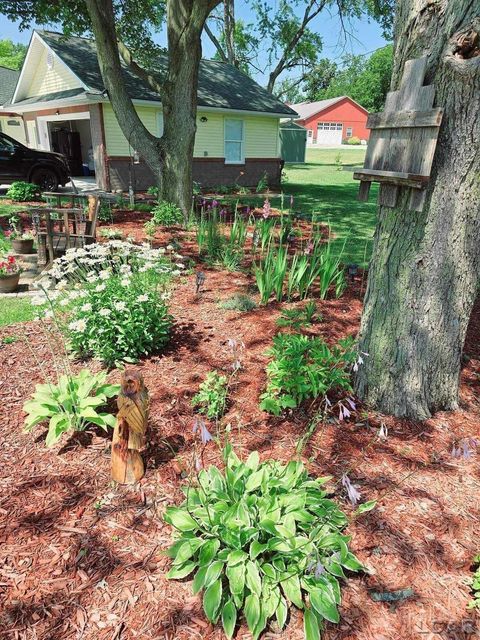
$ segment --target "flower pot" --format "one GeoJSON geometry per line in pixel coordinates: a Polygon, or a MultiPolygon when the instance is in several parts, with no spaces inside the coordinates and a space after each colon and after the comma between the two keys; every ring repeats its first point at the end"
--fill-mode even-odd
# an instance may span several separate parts
{"type": "Polygon", "coordinates": [[[20,272],[4,277],[0,277],[0,293],[11,293],[15,291],[18,287],[19,280],[20,276],[20,272]]]}
{"type": "Polygon", "coordinates": [[[34,240],[33,239],[12,239],[12,246],[15,252],[19,254],[29,254],[33,252],[33,244],[34,240]]]}

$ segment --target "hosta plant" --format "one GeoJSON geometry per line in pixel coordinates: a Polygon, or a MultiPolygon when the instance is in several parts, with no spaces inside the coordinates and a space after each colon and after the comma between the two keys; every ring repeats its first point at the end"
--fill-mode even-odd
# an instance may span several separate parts
{"type": "Polygon", "coordinates": [[[323,486],[330,478],[310,478],[301,462],[291,461],[286,466],[272,459],[260,464],[258,452],[253,452],[245,463],[240,461],[228,444],[225,450],[226,468],[224,473],[214,466],[199,472],[197,486],[184,489],[186,498],[180,507],[168,507],[164,519],[176,529],[178,538],[167,553],[174,560],[167,578],[180,579],[193,574],[193,592],[203,591],[203,608],[208,619],[214,623],[221,620],[226,636],[231,639],[238,619],[244,617],[254,639],[275,619],[280,628],[284,628],[290,605],[304,610],[304,627],[306,640],[318,639],[324,620],[339,622],[338,606],[341,600],[340,579],[345,577],[344,569],[358,571],[362,565],[348,549],[349,537],[341,533],[347,522],[346,516],[328,496],[323,486]]]}
{"type": "Polygon", "coordinates": [[[476,568],[473,577],[470,582],[471,589],[473,596],[472,600],[469,603],[467,608],[472,609],[477,608],[480,612],[480,554],[474,558],[474,565],[476,568]]]}
{"type": "Polygon", "coordinates": [[[67,375],[60,376],[57,384],[37,384],[32,399],[24,404],[23,410],[28,414],[25,423],[25,431],[31,431],[35,425],[48,421],[49,429],[46,438],[47,447],[54,446],[64,433],[75,431],[82,431],[90,424],[96,424],[105,430],[115,426],[115,417],[111,414],[98,411],[100,407],[105,406],[107,399],[117,395],[120,389],[119,385],[111,385],[106,382],[106,372],[101,372],[94,374],[87,369],[83,369],[77,376],[67,375]]]}

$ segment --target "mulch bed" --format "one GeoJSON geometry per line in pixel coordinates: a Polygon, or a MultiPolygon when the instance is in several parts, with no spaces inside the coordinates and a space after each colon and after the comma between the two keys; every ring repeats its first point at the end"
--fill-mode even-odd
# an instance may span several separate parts
{"type": "MultiPolygon", "coordinates": [[[[164,578],[170,562],[161,552],[171,544],[172,533],[161,517],[166,505],[181,502],[182,469],[191,466],[193,413],[190,401],[204,375],[213,368],[228,370],[231,360],[226,342],[230,337],[244,342],[243,366],[232,392],[232,401],[223,424],[232,424],[232,439],[240,456],[257,448],[262,458],[291,459],[310,418],[301,410],[282,418],[272,418],[258,409],[258,397],[265,385],[266,349],[270,344],[282,306],[273,304],[245,314],[221,309],[217,303],[249,288],[252,280],[246,275],[202,268],[207,276],[203,293],[195,297],[195,275],[180,278],[170,304],[176,323],[173,338],[165,353],[145,359],[138,366],[150,391],[150,444],[146,452],[147,474],[137,487],[113,486],[110,480],[109,433],[88,431],[66,440],[50,451],[44,448],[44,428],[30,434],[22,434],[22,405],[46,371],[54,373],[52,351],[58,351],[35,322],[2,329],[0,339],[13,336],[18,341],[0,346],[2,369],[0,392],[0,638],[55,640],[223,639],[222,629],[209,624],[202,612],[200,596],[192,596],[190,580],[168,581],[164,578]]],[[[475,637],[475,614],[465,609],[470,597],[466,581],[473,556],[480,551],[478,539],[480,488],[478,453],[469,460],[453,459],[450,454],[454,440],[480,436],[480,308],[477,304],[470,326],[462,370],[461,407],[456,413],[440,413],[423,424],[398,420],[361,410],[347,422],[332,421],[318,429],[304,451],[304,459],[313,475],[333,475],[332,485],[347,514],[352,512],[338,483],[346,470],[365,500],[379,499],[377,509],[353,520],[348,529],[352,548],[368,569],[368,573],[352,575],[344,585],[340,625],[327,624],[323,637],[328,640],[414,640],[433,637],[464,639],[475,637]],[[410,588],[414,596],[398,602],[374,602],[370,593],[410,588]],[[376,437],[382,422],[388,427],[388,440],[382,441],[376,437]]],[[[359,278],[340,299],[317,302],[323,319],[310,330],[333,342],[358,330],[364,285],[359,278]]],[[[293,611],[284,633],[267,632],[264,637],[291,640],[303,638],[302,615],[293,611]]],[[[205,448],[204,463],[220,462],[219,452],[213,442],[205,448]]],[[[111,225],[142,235],[141,226],[128,220],[111,225]]],[[[250,638],[245,625],[235,637],[250,638]]],[[[71,367],[77,371],[86,364],[75,362],[71,367]]],[[[98,369],[98,363],[87,362],[89,368],[98,369]]]]}

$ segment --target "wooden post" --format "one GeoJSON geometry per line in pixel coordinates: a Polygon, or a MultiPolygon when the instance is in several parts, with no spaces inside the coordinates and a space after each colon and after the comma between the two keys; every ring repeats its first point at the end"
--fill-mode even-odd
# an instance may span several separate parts
{"type": "Polygon", "coordinates": [[[146,432],[148,420],[148,392],[145,387],[142,375],[135,370],[125,370],[122,375],[121,382],[121,390],[117,399],[118,413],[112,441],[112,479],[122,484],[134,484],[142,478],[145,472],[144,465],[140,452],[144,445],[144,437],[146,432]]]}

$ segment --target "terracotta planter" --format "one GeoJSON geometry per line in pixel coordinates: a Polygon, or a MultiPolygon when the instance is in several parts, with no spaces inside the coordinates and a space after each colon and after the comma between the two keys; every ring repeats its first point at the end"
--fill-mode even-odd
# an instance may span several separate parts
{"type": "Polygon", "coordinates": [[[11,293],[15,291],[18,287],[20,276],[20,272],[16,273],[6,277],[0,277],[0,293],[11,293]]]}
{"type": "Polygon", "coordinates": [[[33,251],[33,244],[34,240],[33,239],[13,239],[12,244],[14,251],[19,254],[31,254],[33,251]]]}

